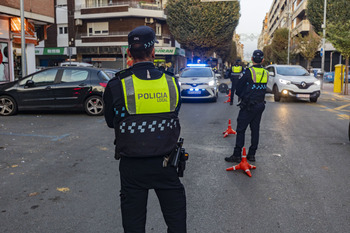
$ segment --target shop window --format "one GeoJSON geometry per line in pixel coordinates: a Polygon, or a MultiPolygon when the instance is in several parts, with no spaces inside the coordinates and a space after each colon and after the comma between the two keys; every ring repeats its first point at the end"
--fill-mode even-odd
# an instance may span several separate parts
{"type": "Polygon", "coordinates": [[[8,48],[7,42],[0,42],[0,82],[6,82],[10,81],[9,71],[8,48]]]}

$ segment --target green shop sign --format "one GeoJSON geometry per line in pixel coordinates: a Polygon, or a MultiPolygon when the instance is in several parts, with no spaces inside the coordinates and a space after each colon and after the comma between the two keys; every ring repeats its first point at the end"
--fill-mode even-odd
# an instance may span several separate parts
{"type": "Polygon", "coordinates": [[[59,48],[44,48],[43,55],[64,55],[64,48],[63,48],[57,47],[59,48]]]}
{"type": "Polygon", "coordinates": [[[56,48],[35,48],[35,54],[38,55],[65,55],[65,48],[63,47],[58,47],[56,48]]]}
{"type": "Polygon", "coordinates": [[[174,55],[185,56],[185,50],[180,48],[174,47],[155,47],[155,51],[156,55],[174,55]]]}
{"type": "Polygon", "coordinates": [[[156,55],[175,55],[176,48],[174,47],[164,47],[166,48],[160,47],[156,47],[155,50],[156,55]]]}

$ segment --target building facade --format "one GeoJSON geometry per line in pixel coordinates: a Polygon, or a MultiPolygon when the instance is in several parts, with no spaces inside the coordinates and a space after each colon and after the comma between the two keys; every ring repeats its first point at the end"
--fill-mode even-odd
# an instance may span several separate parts
{"type": "MultiPolygon", "coordinates": [[[[291,44],[291,49],[293,46],[293,38],[300,35],[303,36],[307,35],[310,33],[314,33],[312,24],[310,22],[307,17],[307,0],[274,0],[268,13],[263,23],[263,28],[259,40],[258,46],[261,50],[265,46],[271,44],[275,31],[280,28],[290,28],[291,44]]],[[[325,71],[330,71],[334,69],[334,65],[341,61],[340,53],[336,51],[334,47],[330,43],[326,43],[325,48],[325,71]]],[[[311,64],[312,67],[317,68],[321,68],[321,62],[320,49],[311,64]]],[[[302,65],[306,67],[306,61],[302,56],[298,55],[296,58],[291,60],[292,63],[298,64],[302,65]]]]}
{"type": "MultiPolygon", "coordinates": [[[[13,80],[22,76],[21,69],[21,31],[20,8],[20,0],[1,0],[0,5],[0,82],[8,82],[13,80]]],[[[45,39],[47,35],[47,29],[50,24],[54,23],[54,0],[24,0],[25,33],[27,70],[28,75],[36,71],[35,56],[35,47],[40,41],[45,39]]]]}
{"type": "Polygon", "coordinates": [[[73,60],[90,63],[97,67],[123,69],[132,62],[126,58],[126,50],[128,43],[127,36],[130,31],[138,26],[145,25],[154,29],[159,42],[156,46],[156,58],[155,63],[160,66],[169,66],[174,71],[185,65],[185,52],[173,38],[166,22],[167,17],[164,10],[167,1],[156,0],[132,1],[108,0],[57,0],[56,15],[56,25],[51,28],[52,38],[48,39],[45,43],[37,47],[39,55],[39,63],[44,66],[49,66],[56,65],[61,62],[68,59],[70,54],[73,60]],[[52,57],[48,55],[48,49],[54,53],[52,57]]]}

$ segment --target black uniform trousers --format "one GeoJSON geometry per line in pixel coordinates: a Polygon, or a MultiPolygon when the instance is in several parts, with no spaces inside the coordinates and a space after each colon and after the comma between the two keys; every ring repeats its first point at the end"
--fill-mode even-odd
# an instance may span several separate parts
{"type": "Polygon", "coordinates": [[[125,233],[144,233],[145,231],[146,218],[148,194],[149,189],[154,189],[159,200],[164,219],[168,227],[168,233],[186,233],[186,200],[184,187],[181,183],[175,168],[170,166],[163,168],[163,157],[141,158],[134,158],[122,157],[119,166],[121,182],[121,189],[120,193],[123,228],[125,233]]]}
{"type": "Polygon", "coordinates": [[[240,110],[237,120],[237,125],[236,132],[237,130],[236,144],[234,150],[233,156],[237,157],[241,157],[242,149],[244,147],[245,139],[245,133],[249,124],[251,131],[251,145],[249,148],[248,155],[255,155],[257,148],[258,148],[259,138],[260,125],[262,114],[265,108],[265,103],[261,102],[250,106],[249,108],[245,107],[240,110]]]}
{"type": "Polygon", "coordinates": [[[230,103],[233,103],[234,95],[235,90],[240,76],[240,74],[236,75],[238,74],[233,74],[235,75],[232,75],[230,79],[231,79],[231,90],[230,101],[231,99],[230,103]]]}

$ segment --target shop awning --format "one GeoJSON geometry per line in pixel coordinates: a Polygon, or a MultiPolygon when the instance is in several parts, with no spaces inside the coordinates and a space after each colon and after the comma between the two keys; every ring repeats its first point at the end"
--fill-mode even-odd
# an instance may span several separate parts
{"type": "MultiPolygon", "coordinates": [[[[38,42],[36,37],[30,37],[26,36],[25,39],[26,44],[31,44],[38,45],[38,42]]],[[[13,36],[13,43],[20,44],[21,44],[21,37],[19,36],[20,37],[16,36],[13,36]]]]}

